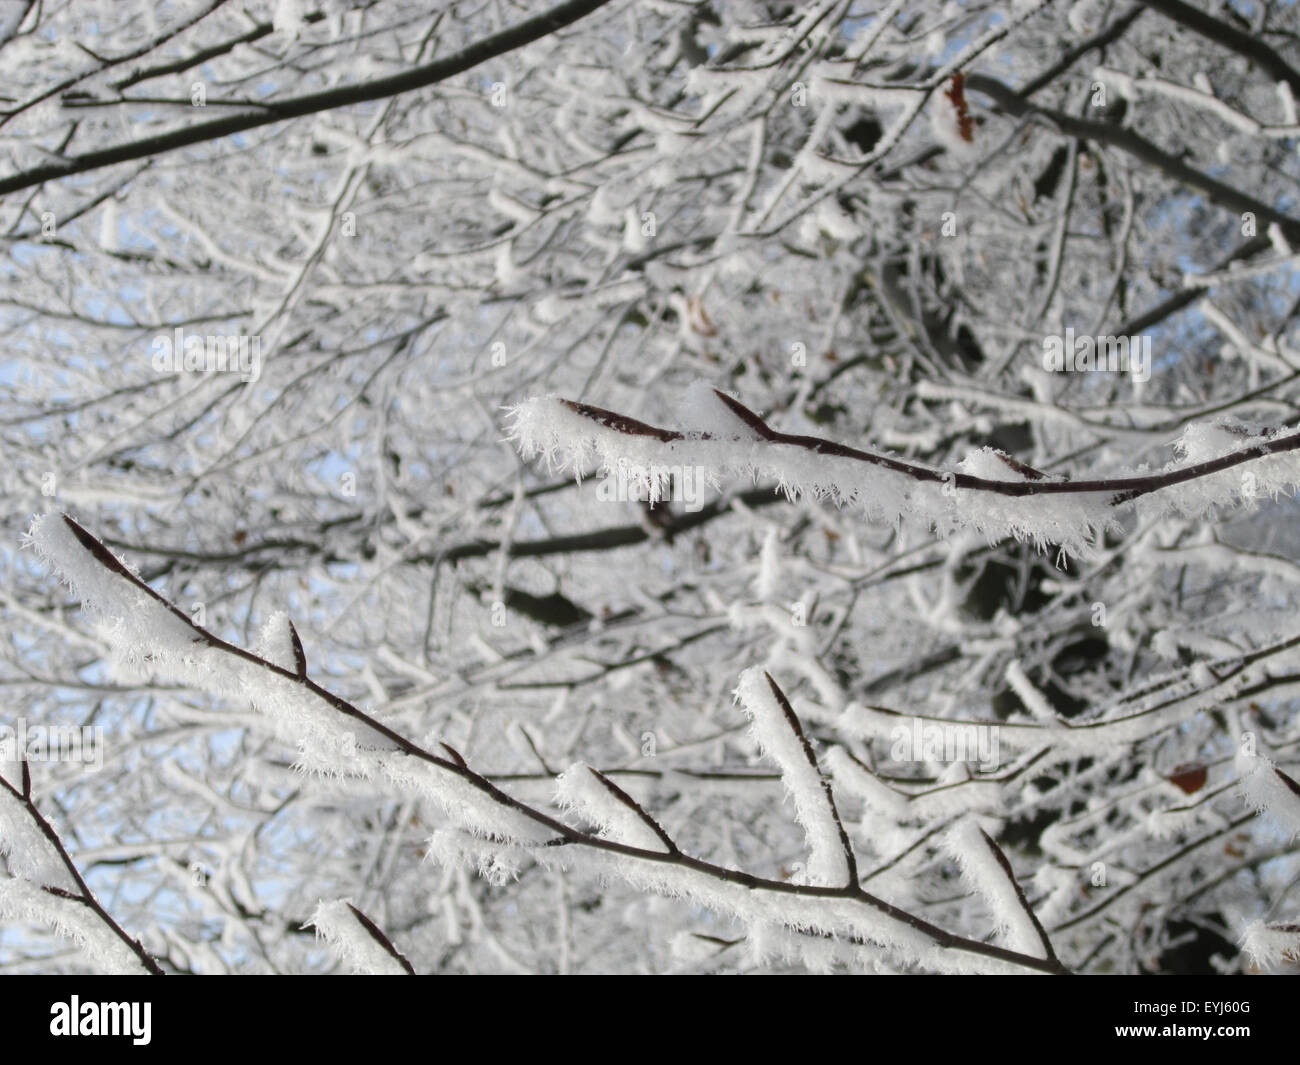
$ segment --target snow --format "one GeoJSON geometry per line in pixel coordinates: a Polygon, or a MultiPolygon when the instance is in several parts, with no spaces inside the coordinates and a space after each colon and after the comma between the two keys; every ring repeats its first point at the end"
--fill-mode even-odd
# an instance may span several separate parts
{"type": "Polygon", "coordinates": [[[813,885],[840,886],[850,881],[851,873],[829,784],[817,765],[810,743],[799,729],[797,722],[782,707],[768,675],[757,667],[742,673],[734,696],[751,719],[751,734],[767,757],[780,769],[787,791],[793,800],[796,818],[804,830],[810,853],[806,881],[813,885]]]}
{"type": "Polygon", "coordinates": [[[1017,660],[1013,660],[1007,664],[1005,679],[1035,720],[1048,725],[1058,724],[1060,720],[1043,693],[1033,684],[1025,673],[1022,664],[1017,660]]]}
{"type": "MultiPolygon", "coordinates": [[[[1004,536],[1030,540],[1040,547],[1052,543],[1071,553],[1084,553],[1117,518],[1110,500],[1113,493],[1102,492],[1014,497],[977,489],[959,488],[945,479],[920,480],[897,470],[840,456],[818,454],[803,447],[764,441],[747,427],[743,434],[716,415],[705,425],[682,430],[683,439],[666,441],[652,435],[633,435],[600,423],[551,396],[524,401],[508,410],[509,435],[525,458],[541,457],[550,469],[586,469],[596,464],[604,474],[618,470],[620,462],[633,467],[688,465],[700,468],[711,484],[743,476],[751,481],[774,480],[789,497],[807,496],[861,511],[871,521],[923,523],[948,538],[963,530],[977,531],[991,541],[1004,536]]],[[[963,459],[962,473],[976,470],[989,480],[1023,483],[1024,477],[982,449],[963,459]]]]}
{"type": "Polygon", "coordinates": [[[760,552],[759,565],[755,580],[755,595],[758,600],[765,603],[770,602],[778,591],[780,578],[780,532],[775,526],[767,529],[760,552]]]}
{"type": "MultiPolygon", "coordinates": [[[[164,154],[71,181],[36,181],[69,135],[67,158],[91,160],[135,121],[200,130],[230,113],[218,100],[268,92],[287,99],[440,60],[517,23],[509,4],[379,33],[353,0],[272,0],[190,21],[189,6],[91,0],[96,55],[126,56],[150,39],[171,55],[208,54],[204,66],[124,86],[128,97],[185,100],[198,79],[209,87],[208,113],[153,107],[147,115],[112,89],[168,55],[95,76],[78,4],[37,4],[6,28],[9,196],[1,470],[13,510],[47,509],[0,582],[1,658],[12,723],[89,723],[103,732],[102,767],[32,756],[32,803],[0,791],[0,868],[30,888],[76,886],[38,817],[59,831],[121,925],[204,973],[350,968],[296,927],[319,899],[353,894],[424,970],[863,972],[1023,970],[980,954],[1014,939],[1040,952],[974,821],[1005,851],[1066,963],[1089,972],[1178,965],[1172,935],[1207,913],[1249,936],[1259,962],[1286,951],[1298,776],[1300,537],[1293,523],[1300,326],[1286,317],[1299,250],[1295,101],[1287,83],[1163,18],[1132,19],[1110,2],[613,6],[437,87],[164,154]],[[546,474],[551,465],[603,477],[619,466],[689,470],[711,488],[682,531],[663,536],[641,504],[546,474]],[[183,322],[188,332],[267,333],[265,373],[247,385],[217,374],[158,375],[150,342],[183,322]],[[1150,371],[1046,370],[1044,331],[1136,329],[1153,349],[1150,371]],[[1087,152],[975,86],[994,78],[1095,126],[1087,152]],[[509,587],[578,604],[591,625],[554,626],[493,608],[509,587]],[[1179,153],[1195,210],[1170,210],[1175,183],[1139,144],[1179,153]],[[1059,64],[1063,46],[1124,20],[1123,43],[1059,64]],[[969,761],[924,743],[924,734],[996,741],[969,761]],[[254,17],[275,31],[225,50],[254,17]],[[980,893],[958,886],[950,844],[980,893]],[[1167,483],[1136,498],[1123,481],[1167,483]]],[[[52,952],[40,927],[0,943],[0,967],[86,967],[77,947],[52,952]]],[[[354,913],[322,906],[320,924],[374,952],[354,913]]],[[[1221,951],[1227,969],[1250,971],[1249,953],[1221,951]]]]}
{"type": "MultiPolygon", "coordinates": [[[[101,632],[119,660],[147,666],[161,677],[252,706],[266,715],[279,738],[298,745],[300,769],[328,777],[349,776],[387,783],[402,793],[433,800],[460,824],[494,838],[546,839],[547,828],[494,798],[462,776],[406,754],[400,744],[361,719],[345,713],[298,679],[289,667],[245,655],[210,638],[175,609],[134,581],[120,559],[107,564],[82,543],[62,515],[51,513],[35,519],[28,538],[40,556],[64,578],[98,622],[101,632]]],[[[292,651],[288,618],[272,617],[262,638],[287,662],[292,651]]]]}
{"type": "Polygon", "coordinates": [[[353,973],[360,975],[407,975],[406,969],[361,923],[354,912],[349,899],[318,903],[306,925],[315,929],[317,936],[328,944],[334,957],[353,973]]]}
{"type": "Polygon", "coordinates": [[[298,672],[298,657],[295,647],[299,646],[288,615],[285,611],[276,611],[268,619],[262,631],[258,651],[263,658],[285,670],[298,672]]]}
{"type": "Polygon", "coordinates": [[[1270,923],[1260,919],[1247,924],[1240,941],[1244,951],[1258,967],[1266,970],[1300,962],[1300,923],[1270,923]]]}
{"type": "Polygon", "coordinates": [[[1300,786],[1292,777],[1276,767],[1267,757],[1241,752],[1236,755],[1235,766],[1239,781],[1239,795],[1256,813],[1265,814],[1293,839],[1300,835],[1300,786]]]}
{"type": "Polygon", "coordinates": [[[997,933],[1004,937],[1008,946],[1022,953],[1046,957],[1046,952],[1032,913],[1018,891],[1016,884],[1001,862],[995,845],[973,817],[959,819],[946,835],[946,846],[961,868],[965,880],[991,909],[997,933]]]}
{"type": "Polygon", "coordinates": [[[907,796],[891,788],[850,755],[845,748],[836,746],[829,749],[825,758],[826,765],[836,783],[845,792],[861,800],[873,814],[903,820],[910,816],[910,808],[907,796]]]}
{"type": "MultiPolygon", "coordinates": [[[[702,870],[633,856],[569,848],[527,848],[474,839],[452,830],[439,831],[430,842],[431,861],[473,867],[497,884],[506,881],[531,859],[547,868],[562,869],[593,879],[620,879],[641,890],[682,900],[734,918],[750,929],[781,928],[809,935],[827,935],[841,940],[858,938],[886,951],[898,962],[940,972],[963,973],[1025,973],[1024,965],[965,951],[941,948],[926,932],[869,903],[845,898],[816,898],[719,879],[702,870]]],[[[855,966],[870,965],[878,955],[870,949],[868,959],[857,958],[855,966]]]]}
{"type": "Polygon", "coordinates": [[[28,922],[45,926],[57,935],[73,940],[93,969],[101,973],[127,975],[143,975],[148,973],[139,956],[88,907],[79,901],[51,894],[35,884],[21,879],[2,879],[0,883],[0,918],[8,922],[28,922]]]}
{"type": "MultiPolygon", "coordinates": [[[[0,854],[4,854],[10,875],[31,882],[36,886],[50,886],[74,892],[79,890],[57,851],[42,831],[21,798],[8,788],[0,784],[0,854]]],[[[19,778],[15,777],[13,784],[17,787],[19,778]]]]}
{"type": "Polygon", "coordinates": [[[582,763],[575,763],[556,779],[556,799],[563,808],[571,810],[597,827],[602,838],[615,840],[640,849],[668,852],[670,848],[661,836],[646,820],[649,815],[641,815],[613,792],[607,779],[602,780],[590,767],[582,763]]]}

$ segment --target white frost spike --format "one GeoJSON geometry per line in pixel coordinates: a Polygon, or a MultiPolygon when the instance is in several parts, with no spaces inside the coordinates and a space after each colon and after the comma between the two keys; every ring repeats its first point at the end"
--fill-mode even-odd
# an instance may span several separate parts
{"type": "Polygon", "coordinates": [[[635,206],[629,206],[625,212],[625,217],[623,235],[623,249],[636,255],[642,252],[647,248],[647,240],[642,228],[643,224],[635,206]]]}
{"type": "Polygon", "coordinates": [[[1000,850],[973,818],[967,817],[958,821],[946,835],[946,848],[957,861],[968,884],[990,907],[997,932],[1004,937],[1005,944],[1016,951],[1041,957],[1051,957],[1050,944],[1000,850]]]}
{"type": "Polygon", "coordinates": [[[811,885],[840,887],[856,881],[856,872],[848,841],[837,812],[829,783],[819,769],[812,749],[786,699],[770,676],[757,666],[743,672],[734,695],[752,720],[750,733],[764,752],[780,769],[785,786],[794,801],[796,819],[804,830],[810,851],[808,881],[811,885]]]}
{"type": "Polygon", "coordinates": [[[584,763],[574,764],[556,779],[556,797],[560,805],[577,813],[597,826],[601,837],[647,850],[671,853],[675,848],[665,833],[635,801],[604,776],[584,763]]]}
{"type": "Polygon", "coordinates": [[[513,255],[514,241],[506,240],[499,245],[494,256],[495,273],[498,284],[504,288],[510,287],[518,283],[521,271],[515,265],[513,255]]]}
{"type": "Polygon", "coordinates": [[[320,902],[306,925],[316,928],[317,936],[328,943],[335,957],[355,973],[361,975],[414,975],[410,963],[390,944],[376,937],[382,935],[374,925],[346,899],[330,902],[320,902]]]}
{"type": "Polygon", "coordinates": [[[1300,923],[1270,923],[1260,920],[1249,923],[1241,939],[1242,949],[1257,967],[1263,969],[1272,969],[1287,963],[1300,963],[1300,923]]]}
{"type": "Polygon", "coordinates": [[[261,656],[274,664],[292,672],[302,678],[306,673],[306,661],[301,642],[287,613],[282,611],[276,611],[268,620],[261,631],[259,649],[261,656]]]}
{"type": "Polygon", "coordinates": [[[1282,125],[1295,125],[1297,121],[1296,103],[1289,84],[1284,81],[1279,81],[1276,86],[1277,93],[1282,110],[1282,125]]]}
{"type": "Polygon", "coordinates": [[[1239,753],[1235,760],[1235,767],[1240,779],[1239,794],[1249,806],[1259,813],[1267,813],[1293,838],[1300,835],[1300,784],[1277,768],[1265,757],[1239,753]]]}
{"type": "Polygon", "coordinates": [[[305,15],[301,0],[277,0],[273,14],[272,23],[277,33],[281,33],[292,39],[299,37],[306,25],[305,15]]]}
{"type": "Polygon", "coordinates": [[[143,662],[165,652],[192,665],[198,646],[194,641],[194,628],[183,615],[136,582],[138,578],[104,546],[62,514],[52,512],[35,517],[27,538],[43,561],[51,565],[79,599],[113,649],[119,662],[143,662]]]}

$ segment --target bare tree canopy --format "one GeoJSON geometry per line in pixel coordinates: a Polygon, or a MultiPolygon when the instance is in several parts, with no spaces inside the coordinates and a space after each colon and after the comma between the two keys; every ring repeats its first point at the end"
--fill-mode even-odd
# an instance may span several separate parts
{"type": "Polygon", "coordinates": [[[1251,973],[1300,971],[1300,533],[1300,16],[1289,2],[614,0],[433,5],[405,0],[23,0],[0,4],[0,330],[5,536],[0,539],[0,973],[1251,973]]]}

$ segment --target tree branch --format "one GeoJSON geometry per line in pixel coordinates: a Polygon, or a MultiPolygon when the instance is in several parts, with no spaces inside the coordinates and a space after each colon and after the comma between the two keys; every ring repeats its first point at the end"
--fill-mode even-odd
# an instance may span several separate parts
{"type": "Polygon", "coordinates": [[[608,4],[611,0],[569,0],[543,13],[475,43],[455,54],[400,74],[267,103],[255,112],[235,115],[93,151],[27,170],[0,180],[0,195],[127,161],[156,156],[191,145],[236,134],[277,122],[370,101],[380,100],[433,85],[538,40],[581,19],[608,4]]]}
{"type": "MultiPolygon", "coordinates": [[[[240,648],[196,625],[182,612],[129,571],[102,543],[69,517],[51,515],[45,520],[64,523],[80,545],[101,567],[165,609],[191,634],[187,639],[296,685],[343,715],[389,740],[398,751],[463,781],[491,803],[553,833],[553,838],[542,846],[573,846],[700,874],[717,881],[758,891],[813,900],[840,900],[859,905],[920,934],[936,947],[969,954],[1044,973],[1065,974],[1070,972],[1063,964],[956,935],[863,890],[856,882],[842,886],[816,886],[769,879],[719,865],[676,851],[663,852],[627,845],[576,829],[552,816],[505,793],[484,776],[469,768],[464,759],[449,749],[446,757],[433,754],[319,685],[252,652],[240,648]]],[[[62,568],[62,562],[51,553],[45,532],[34,529],[33,537],[47,559],[62,568]]]]}

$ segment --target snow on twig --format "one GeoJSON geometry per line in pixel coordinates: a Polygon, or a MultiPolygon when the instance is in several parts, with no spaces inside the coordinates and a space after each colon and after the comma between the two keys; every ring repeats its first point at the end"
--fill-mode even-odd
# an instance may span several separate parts
{"type": "Polygon", "coordinates": [[[621,840],[646,850],[661,850],[667,853],[675,852],[677,847],[661,826],[630,796],[599,771],[582,763],[576,763],[556,779],[556,794],[561,806],[574,810],[598,826],[602,837],[621,840]]]}
{"type": "Polygon", "coordinates": [[[1186,513],[1295,490],[1300,483],[1299,432],[1265,431],[1250,445],[1205,457],[1199,447],[1208,427],[1190,426],[1174,445],[1180,457],[1158,472],[1076,480],[1051,478],[991,448],[970,452],[956,470],[943,470],[816,437],[780,432],[731,396],[712,389],[712,408],[702,401],[698,387],[688,395],[687,407],[706,423],[687,431],[657,427],[613,411],[552,396],[534,398],[508,409],[509,433],[526,459],[541,454],[551,465],[582,470],[596,462],[606,474],[629,468],[643,471],[692,466],[711,484],[730,477],[773,478],[790,497],[805,495],[862,510],[871,519],[909,519],[925,523],[946,537],[967,528],[993,539],[1009,536],[1082,554],[1114,523],[1119,506],[1158,495],[1174,485],[1196,484],[1177,497],[1160,494],[1155,507],[1186,513]],[[1249,479],[1231,472],[1250,463],[1249,479]]]}
{"type": "Polygon", "coordinates": [[[810,851],[808,878],[811,884],[830,886],[856,882],[856,863],[852,847],[837,810],[829,780],[821,772],[811,745],[785,695],[770,675],[757,667],[743,672],[735,696],[751,719],[753,735],[763,750],[780,768],[785,785],[794,802],[796,818],[804,829],[810,851]]]}
{"type": "Polygon", "coordinates": [[[1005,855],[989,835],[970,817],[963,817],[949,830],[946,839],[949,850],[961,868],[965,879],[990,907],[997,930],[1013,948],[1052,959],[1055,955],[1047,934],[1025,896],[1005,855]]]}
{"type": "Polygon", "coordinates": [[[1239,794],[1256,813],[1266,813],[1273,819],[1293,838],[1300,836],[1300,783],[1276,767],[1268,758],[1243,752],[1236,756],[1236,767],[1239,778],[1239,794]]]}
{"type": "Polygon", "coordinates": [[[336,957],[355,973],[365,975],[416,975],[410,962],[373,921],[347,899],[328,902],[320,902],[306,925],[315,928],[318,937],[326,941],[336,957]]]}

